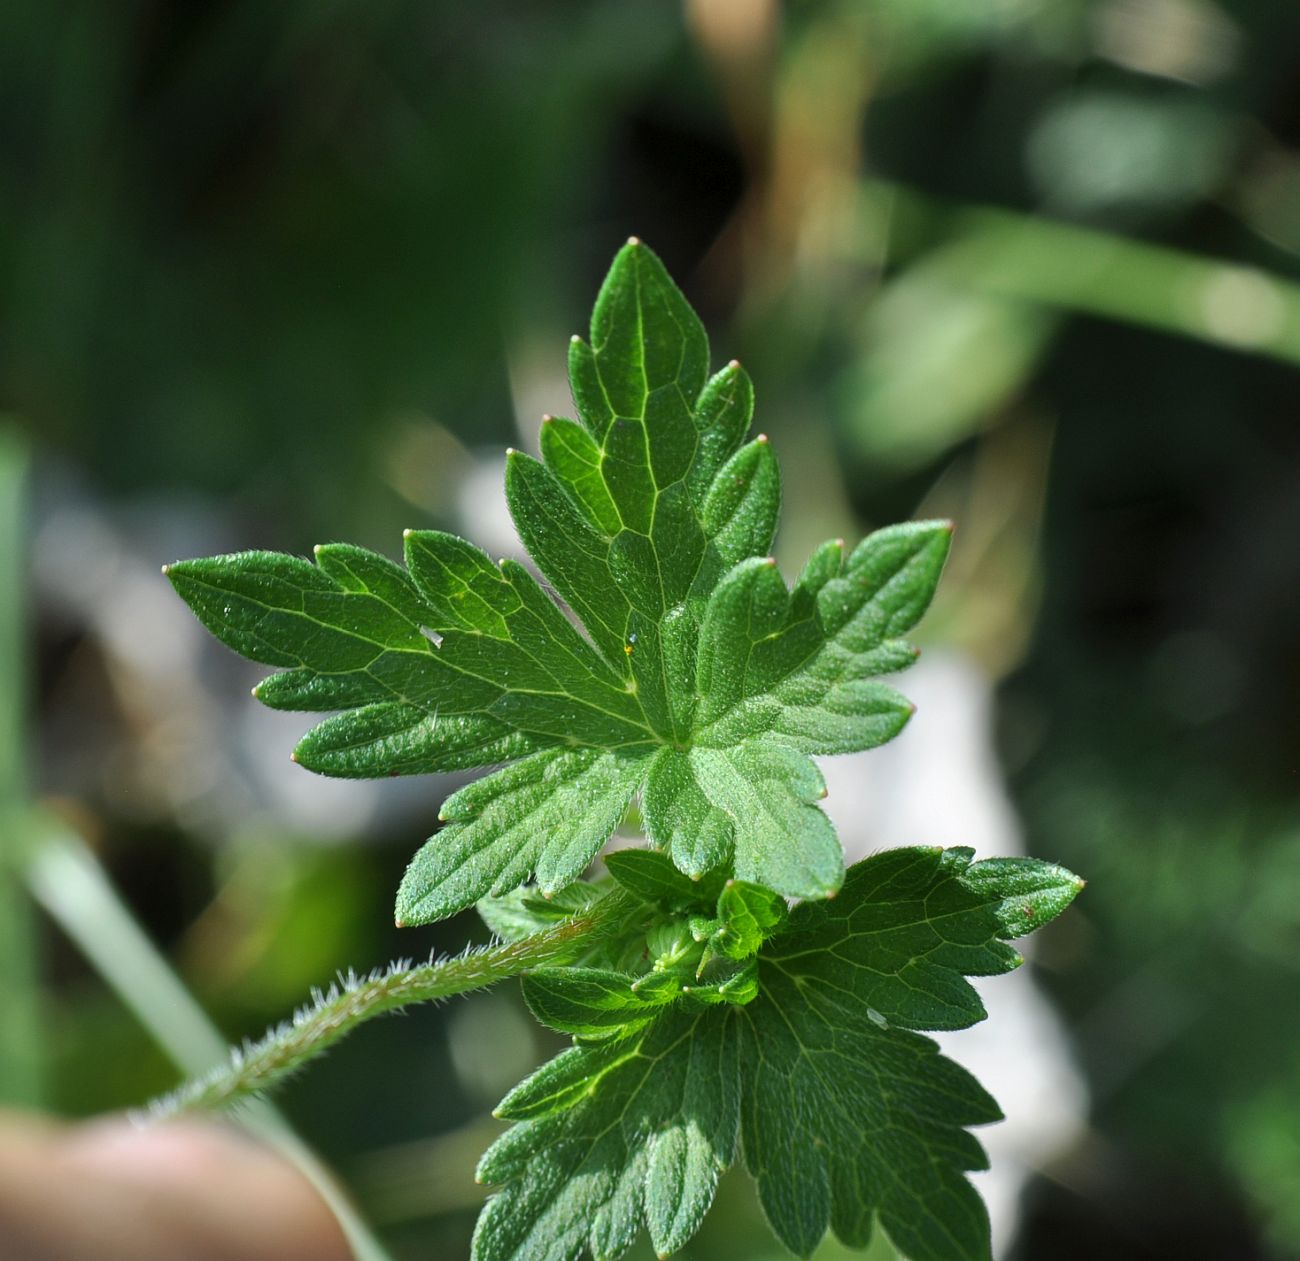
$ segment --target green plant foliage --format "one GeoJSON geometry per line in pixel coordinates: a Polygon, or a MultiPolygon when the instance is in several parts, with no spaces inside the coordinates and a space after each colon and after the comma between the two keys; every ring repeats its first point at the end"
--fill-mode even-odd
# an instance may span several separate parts
{"type": "Polygon", "coordinates": [[[786,897],[825,898],[843,882],[843,858],[833,827],[817,804],[826,789],[808,754],[864,750],[896,736],[912,713],[910,704],[873,677],[909,666],[916,653],[903,639],[931,600],[950,542],[947,522],[918,522],[878,531],[846,557],[839,541],[819,547],[790,591],[768,555],[777,523],[781,486],[776,460],[764,436],[745,442],[754,403],[750,378],[735,362],[711,376],[705,330],[652,251],[633,240],[618,254],[596,302],[588,341],[573,338],[568,365],[579,420],[545,420],[539,461],[515,451],[507,457],[506,494],[520,537],[553,590],[581,620],[585,636],[526,568],[508,559],[495,564],[471,543],[438,531],[408,531],[404,566],[343,543],[316,548],[315,561],[262,551],[180,562],[166,570],[177,591],[223,643],[278,670],[254,690],[273,709],[339,711],[305,734],[293,755],[303,767],[328,775],[361,778],[507,765],[449,798],[441,814],[447,825],[417,853],[399,889],[396,918],[405,925],[432,922],[534,878],[549,895],[578,879],[640,791],[649,838],[691,879],[718,868],[786,897]]]}
{"type": "Polygon", "coordinates": [[[998,1107],[975,1081],[914,1030],[960,1029],[984,1018],[983,1006],[965,977],[1005,973],[1021,961],[1006,941],[1054,917],[1074,898],[1082,882],[1059,867],[1027,859],[972,863],[970,850],[919,848],[885,852],[854,866],[835,901],[801,904],[758,954],[759,983],[749,1002],[704,1005],[685,995],[643,997],[625,975],[589,969],[546,969],[525,978],[525,995],[539,1020],[576,1038],[574,1044],[503,1099],[497,1114],[518,1122],[483,1157],[479,1177],[505,1186],[483,1212],[473,1246],[475,1261],[573,1261],[587,1245],[598,1260],[620,1256],[644,1226],[661,1256],[677,1250],[691,1237],[711,1203],[720,1174],[734,1162],[740,1145],[775,1233],[799,1256],[809,1255],[829,1227],[849,1246],[866,1246],[877,1221],[913,1261],[972,1261],[989,1256],[987,1216],[964,1171],[985,1167],[983,1151],[964,1127],[998,1120],[998,1107]]]}
{"type": "MultiPolygon", "coordinates": [[[[625,1253],[643,1228],[664,1257],[690,1240],[712,1202],[719,1178],[742,1154],[776,1236],[806,1257],[830,1228],[849,1246],[866,1246],[878,1224],[912,1261],[989,1261],[988,1215],[965,1176],[986,1158],[967,1128],[999,1118],[990,1096],[918,1031],[963,1029],[986,1015],[967,977],[1005,973],[1021,961],[1008,942],[1059,915],[1082,886],[1068,871],[1024,858],[973,862],[971,850],[905,849],[874,856],[846,873],[814,756],[866,750],[899,734],[913,707],[879,679],[916,659],[904,637],[929,606],[950,546],[948,522],[918,522],[877,530],[847,554],[838,539],[818,547],[790,588],[769,555],[781,498],[776,459],[762,435],[746,443],[754,395],[737,363],[711,376],[705,331],[652,252],[634,240],[619,253],[597,299],[589,341],[572,340],[568,365],[579,420],[544,420],[538,459],[510,452],[505,487],[517,530],[553,593],[515,561],[493,562],[470,543],[438,531],[407,531],[404,566],[347,544],[317,548],[315,562],[261,551],[178,563],[167,574],[197,614],[229,647],[278,669],[254,693],[273,708],[336,712],[304,735],[293,756],[308,769],[343,777],[500,767],[445,800],[442,828],[411,861],[397,895],[398,923],[429,923],[474,904],[502,944],[408,978],[399,968],[350,994],[350,1026],[383,1009],[521,974],[532,1013],[575,1044],[508,1094],[498,1114],[517,1123],[484,1154],[479,1177],[499,1186],[475,1232],[474,1261],[602,1261],[625,1253]],[[580,879],[637,798],[651,847],[611,853],[599,880],[580,879]]],[[[254,1073],[235,1068],[183,1097],[234,1099],[341,1036],[329,1003],[258,1044],[254,1073]]]]}

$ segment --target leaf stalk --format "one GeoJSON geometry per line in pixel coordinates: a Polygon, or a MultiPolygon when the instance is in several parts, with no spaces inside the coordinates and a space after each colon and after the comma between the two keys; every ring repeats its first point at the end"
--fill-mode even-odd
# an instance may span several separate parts
{"type": "Polygon", "coordinates": [[[319,992],[291,1020],[268,1031],[260,1040],[232,1050],[228,1063],[151,1103],[145,1116],[151,1120],[165,1120],[185,1114],[222,1110],[252,1097],[263,1096],[366,1021],[381,1014],[482,989],[536,968],[572,962],[626,923],[636,904],[624,891],[612,891],[584,913],[565,920],[550,929],[513,941],[471,950],[457,956],[414,967],[397,963],[360,979],[350,974],[324,992],[319,992]]]}

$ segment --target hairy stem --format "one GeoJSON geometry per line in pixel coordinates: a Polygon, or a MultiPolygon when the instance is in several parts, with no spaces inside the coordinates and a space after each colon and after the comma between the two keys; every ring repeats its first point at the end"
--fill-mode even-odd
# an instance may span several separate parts
{"type": "Polygon", "coordinates": [[[588,911],[531,936],[416,967],[393,966],[364,978],[348,977],[321,994],[286,1023],[267,1032],[259,1041],[231,1051],[229,1064],[188,1083],[149,1106],[149,1117],[162,1120],[185,1113],[220,1110],[248,1097],[265,1094],[367,1020],[410,1005],[442,999],[480,989],[538,967],[570,961],[590,948],[595,942],[624,926],[636,903],[622,891],[614,891],[599,901],[588,911]]]}

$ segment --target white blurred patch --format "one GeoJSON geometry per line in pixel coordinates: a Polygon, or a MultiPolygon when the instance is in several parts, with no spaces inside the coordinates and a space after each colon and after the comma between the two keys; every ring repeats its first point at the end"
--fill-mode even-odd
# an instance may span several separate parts
{"type": "Polygon", "coordinates": [[[1209,84],[1228,74],[1238,62],[1242,43],[1239,30],[1225,11],[1208,0],[1106,0],[1092,7],[1089,15],[1096,52],[1122,66],[1138,72],[1198,84],[1209,84]]]}
{"type": "Polygon", "coordinates": [[[454,1069],[465,1091],[481,1106],[494,1107],[506,1093],[536,1067],[538,1054],[533,1024],[519,1004],[503,993],[476,994],[474,1001],[457,1005],[451,1009],[448,1033],[448,1048],[454,1069]]]}
{"type": "Polygon", "coordinates": [[[1199,296],[1201,313],[1207,331],[1223,342],[1248,349],[1266,345],[1279,339],[1285,331],[1287,305],[1280,286],[1270,277],[1255,269],[1223,265],[1215,270],[1204,283],[1199,296]]]}
{"type": "Polygon", "coordinates": [[[499,448],[474,452],[474,458],[461,483],[457,498],[457,514],[461,532],[495,559],[505,557],[526,560],[507,505],[504,483],[504,454],[499,448]]]}

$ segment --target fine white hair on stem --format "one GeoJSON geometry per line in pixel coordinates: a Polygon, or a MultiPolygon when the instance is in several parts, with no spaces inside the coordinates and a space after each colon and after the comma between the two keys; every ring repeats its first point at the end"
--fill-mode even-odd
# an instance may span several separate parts
{"type": "Polygon", "coordinates": [[[473,948],[414,967],[409,960],[399,960],[361,975],[350,969],[340,974],[327,989],[313,988],[309,1002],[297,1009],[292,1017],[258,1038],[231,1049],[228,1062],[148,1105],[142,1120],[161,1120],[181,1114],[221,1109],[269,1092],[366,1020],[419,1003],[436,1002],[488,986],[540,966],[561,963],[588,949],[596,940],[621,926],[630,908],[625,895],[612,892],[583,913],[546,930],[515,941],[473,948]]]}

